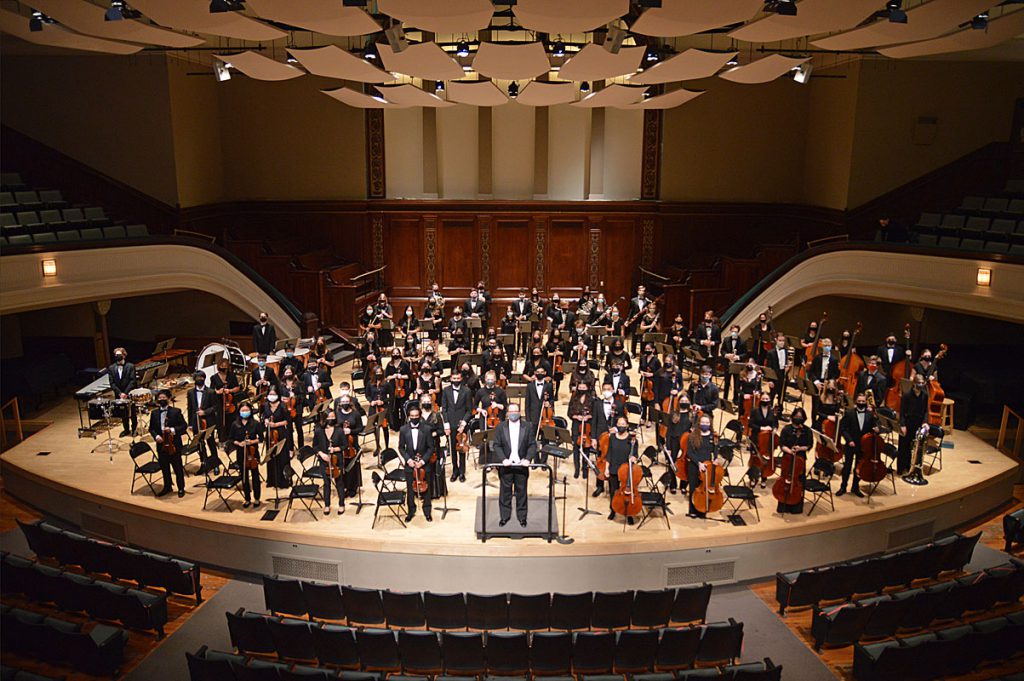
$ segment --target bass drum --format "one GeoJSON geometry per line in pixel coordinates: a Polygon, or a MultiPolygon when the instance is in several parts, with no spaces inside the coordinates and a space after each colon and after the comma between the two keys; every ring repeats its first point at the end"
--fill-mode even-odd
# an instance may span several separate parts
{"type": "Polygon", "coordinates": [[[237,374],[244,371],[246,367],[246,358],[237,344],[214,343],[204,347],[197,357],[195,371],[204,373],[208,385],[213,375],[217,373],[217,365],[221,359],[226,357],[230,362],[232,370],[237,374]]]}

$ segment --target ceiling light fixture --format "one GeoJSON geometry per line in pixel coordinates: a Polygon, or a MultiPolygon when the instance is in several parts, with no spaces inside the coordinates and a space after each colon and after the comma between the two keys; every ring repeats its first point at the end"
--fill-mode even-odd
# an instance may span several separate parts
{"type": "Polygon", "coordinates": [[[560,40],[558,40],[552,44],[552,51],[551,53],[553,57],[563,57],[566,55],[565,44],[560,40]]]}
{"type": "Polygon", "coordinates": [[[988,28],[989,12],[987,11],[979,14],[971,19],[970,25],[971,29],[978,30],[984,30],[988,28]]]}
{"type": "Polygon", "coordinates": [[[342,0],[342,6],[347,7],[366,7],[368,4],[368,0],[342,0]]]}
{"type": "Polygon", "coordinates": [[[897,23],[906,24],[908,20],[906,12],[902,10],[902,0],[887,0],[886,5],[886,10],[888,14],[888,21],[892,23],[897,23]]]}
{"type": "Polygon", "coordinates": [[[244,10],[244,0],[211,0],[209,7],[209,13],[217,13],[234,12],[244,10]]]}
{"type": "Polygon", "coordinates": [[[458,43],[456,51],[456,56],[463,58],[470,56],[470,50],[469,45],[467,41],[463,40],[458,43]]]}
{"type": "Polygon", "coordinates": [[[580,92],[583,93],[589,93],[591,89],[590,83],[586,81],[583,81],[580,85],[580,92]]]}
{"type": "Polygon", "coordinates": [[[31,17],[29,20],[29,28],[31,32],[39,32],[43,30],[43,23],[54,23],[54,21],[46,15],[37,10],[33,10],[31,17]]]}
{"type": "Polygon", "coordinates": [[[731,57],[726,63],[727,66],[733,67],[738,65],[739,64],[738,57],[736,56],[731,57]]]}
{"type": "Polygon", "coordinates": [[[230,70],[232,67],[230,63],[226,62],[214,61],[214,69],[215,79],[219,82],[224,82],[231,79],[231,74],[230,70]]]}
{"type": "Polygon", "coordinates": [[[794,0],[766,0],[764,11],[782,16],[797,16],[797,6],[794,0]]]}
{"type": "Polygon", "coordinates": [[[807,61],[799,66],[795,67],[791,70],[792,77],[794,81],[800,84],[806,84],[810,77],[813,68],[811,62],[807,61]]]}
{"type": "Polygon", "coordinates": [[[660,59],[660,55],[656,47],[652,45],[647,48],[644,59],[648,63],[657,63],[660,59]]]}
{"type": "Polygon", "coordinates": [[[379,55],[375,44],[371,38],[367,43],[362,54],[363,59],[370,61],[376,61],[379,55]]]}
{"type": "Polygon", "coordinates": [[[517,81],[513,81],[509,83],[508,90],[508,95],[510,99],[516,99],[519,93],[519,87],[517,81]]]}
{"type": "Polygon", "coordinates": [[[638,0],[637,2],[638,6],[646,8],[662,8],[662,0],[638,0]]]}
{"type": "Polygon", "coordinates": [[[445,85],[443,81],[437,81],[435,85],[435,93],[440,93],[445,91],[445,85]]]}

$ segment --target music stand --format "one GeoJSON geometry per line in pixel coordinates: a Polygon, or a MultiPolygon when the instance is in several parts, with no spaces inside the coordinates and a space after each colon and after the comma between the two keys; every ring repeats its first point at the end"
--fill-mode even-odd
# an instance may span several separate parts
{"type": "Polygon", "coordinates": [[[518,404],[522,407],[522,401],[525,397],[527,388],[526,384],[514,384],[510,383],[506,389],[506,396],[510,399],[516,399],[518,404]]]}
{"type": "MultiPolygon", "coordinates": [[[[493,430],[488,430],[475,430],[470,434],[471,444],[477,446],[478,450],[478,458],[477,462],[478,468],[487,464],[486,458],[489,451],[489,444],[493,430]]],[[[486,485],[493,486],[488,480],[486,469],[482,477],[482,483],[476,486],[477,489],[486,485]]]]}
{"type": "Polygon", "coordinates": [[[425,318],[420,320],[420,332],[430,332],[435,330],[434,320],[430,318],[425,318]]]}
{"type": "Polygon", "coordinates": [[[667,334],[663,332],[647,332],[642,337],[642,342],[645,343],[664,344],[667,339],[667,334]]]}
{"type": "Polygon", "coordinates": [[[483,357],[482,354],[470,353],[461,353],[460,363],[468,363],[472,366],[482,367],[482,361],[483,357]]]}
{"type": "Polygon", "coordinates": [[[500,333],[495,336],[499,344],[506,346],[514,346],[515,342],[515,334],[511,333],[500,333]]]}
{"type": "Polygon", "coordinates": [[[558,463],[570,455],[573,441],[570,430],[556,426],[542,426],[541,433],[543,439],[547,444],[541,449],[545,454],[549,454],[555,457],[554,473],[557,480],[558,463]],[[569,452],[560,447],[567,445],[570,447],[569,452]]]}
{"type": "Polygon", "coordinates": [[[656,342],[655,347],[656,353],[662,356],[669,354],[674,354],[675,350],[671,344],[664,342],[656,342]]]}
{"type": "Polygon", "coordinates": [[[623,341],[622,336],[605,335],[602,339],[602,343],[604,347],[607,353],[616,341],[623,341]]]}
{"type": "MultiPolygon", "coordinates": [[[[269,466],[273,465],[276,466],[276,460],[287,442],[286,438],[281,440],[269,448],[265,462],[268,467],[268,474],[265,479],[265,482],[269,482],[269,466]]],[[[280,496],[279,491],[281,483],[281,472],[278,470],[275,474],[277,484],[274,486],[275,492],[274,507],[273,511],[268,510],[261,518],[261,520],[273,520],[277,515],[280,502],[280,496]],[[273,513],[273,515],[268,514],[273,513]]]]}
{"type": "Polygon", "coordinates": [[[577,369],[578,363],[569,361],[564,361],[562,367],[563,375],[571,375],[577,369]]]}
{"type": "MultiPolygon", "coordinates": [[[[208,440],[212,435],[216,427],[214,424],[204,429],[197,432],[194,431],[192,441],[198,443],[199,447],[196,448],[197,454],[200,447],[205,447],[208,440]]],[[[205,461],[203,461],[198,469],[197,474],[205,474],[205,461]]],[[[207,455],[210,456],[213,452],[208,452],[207,455]]],[[[186,457],[187,455],[187,447],[186,449],[186,457]]],[[[183,467],[185,462],[183,460],[183,467]]]]}

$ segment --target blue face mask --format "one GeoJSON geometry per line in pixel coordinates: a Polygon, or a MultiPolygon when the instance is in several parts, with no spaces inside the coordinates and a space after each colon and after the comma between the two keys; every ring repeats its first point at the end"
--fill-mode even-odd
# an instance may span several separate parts
{"type": "Polygon", "coordinates": [[[513,422],[518,422],[520,419],[520,414],[516,413],[513,413],[509,414],[509,420],[513,422]]]}
{"type": "Polygon", "coordinates": [[[259,362],[258,363],[258,367],[262,369],[263,368],[265,368],[265,362],[261,361],[259,362]]]}
{"type": "Polygon", "coordinates": [[[294,353],[291,351],[287,351],[286,354],[286,356],[290,358],[294,357],[294,353]]]}
{"type": "Polygon", "coordinates": [[[700,424],[700,429],[702,433],[709,433],[710,431],[710,425],[708,425],[700,424]]]}
{"type": "Polygon", "coordinates": [[[251,416],[251,412],[247,411],[244,411],[240,412],[240,417],[243,419],[247,419],[251,416]]]}

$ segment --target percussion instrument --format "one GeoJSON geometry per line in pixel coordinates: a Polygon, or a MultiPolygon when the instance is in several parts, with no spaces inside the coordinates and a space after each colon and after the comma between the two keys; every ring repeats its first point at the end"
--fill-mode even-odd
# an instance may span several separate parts
{"type": "Polygon", "coordinates": [[[134,404],[138,406],[146,406],[152,404],[153,400],[153,395],[151,389],[139,387],[134,389],[129,393],[129,397],[134,404]]]}

